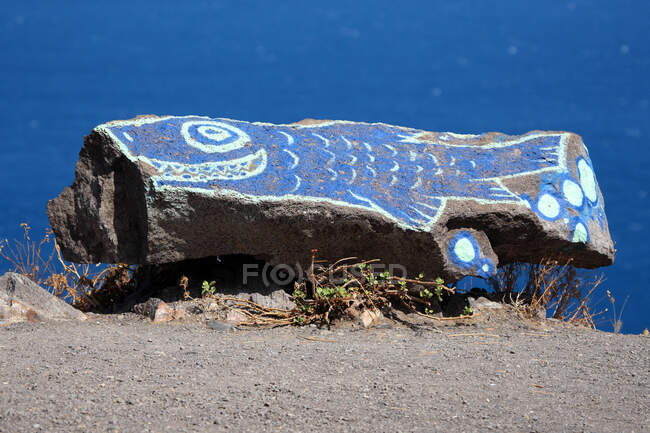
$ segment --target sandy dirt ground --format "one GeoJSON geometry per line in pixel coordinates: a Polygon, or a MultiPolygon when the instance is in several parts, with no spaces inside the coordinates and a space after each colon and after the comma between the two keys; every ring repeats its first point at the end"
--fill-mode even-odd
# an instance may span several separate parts
{"type": "Polygon", "coordinates": [[[650,339],[643,336],[615,335],[550,321],[532,322],[504,316],[504,312],[465,323],[407,327],[393,322],[374,330],[343,326],[327,330],[313,327],[246,330],[213,330],[197,319],[157,325],[133,314],[91,316],[86,323],[18,323],[0,328],[0,432],[185,432],[204,431],[255,432],[265,431],[454,432],[650,432],[650,339]]]}

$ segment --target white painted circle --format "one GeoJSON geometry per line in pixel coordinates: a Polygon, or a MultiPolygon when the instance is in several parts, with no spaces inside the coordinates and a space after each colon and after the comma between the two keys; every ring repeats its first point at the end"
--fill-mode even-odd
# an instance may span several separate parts
{"type": "Polygon", "coordinates": [[[482,268],[483,272],[488,273],[490,270],[490,266],[486,263],[487,264],[483,264],[482,268]]]}
{"type": "Polygon", "coordinates": [[[242,148],[246,144],[250,142],[249,136],[242,130],[226,123],[207,120],[199,120],[197,121],[189,121],[184,123],[181,128],[181,133],[187,144],[207,153],[223,153],[242,148]],[[190,129],[192,126],[196,126],[196,132],[197,136],[192,136],[190,129]],[[234,136],[232,141],[220,144],[220,143],[234,136]],[[199,139],[207,139],[208,142],[199,141],[199,139]]]}
{"type": "Polygon", "coordinates": [[[222,128],[218,128],[214,126],[201,126],[197,128],[197,132],[203,136],[209,139],[217,141],[222,141],[230,137],[232,133],[222,128]]]}
{"type": "Polygon", "coordinates": [[[562,191],[565,198],[572,206],[577,207],[583,206],[584,195],[581,188],[579,184],[574,181],[569,179],[565,179],[562,184],[562,191]]]}
{"type": "Polygon", "coordinates": [[[476,256],[476,252],[474,246],[471,241],[467,238],[461,238],[455,243],[454,248],[454,253],[458,259],[464,262],[468,263],[473,261],[476,256]]]}
{"type": "Polygon", "coordinates": [[[539,197],[537,205],[538,209],[541,214],[547,218],[552,219],[557,218],[560,212],[561,208],[556,198],[549,194],[545,193],[539,197]]]}
{"type": "Polygon", "coordinates": [[[585,195],[591,202],[597,202],[597,194],[595,177],[594,173],[592,169],[589,165],[584,159],[579,159],[577,166],[581,185],[585,195]]]}
{"type": "Polygon", "coordinates": [[[588,239],[588,233],[587,228],[583,225],[585,224],[578,222],[575,227],[573,235],[572,242],[577,243],[586,243],[588,239]]]}

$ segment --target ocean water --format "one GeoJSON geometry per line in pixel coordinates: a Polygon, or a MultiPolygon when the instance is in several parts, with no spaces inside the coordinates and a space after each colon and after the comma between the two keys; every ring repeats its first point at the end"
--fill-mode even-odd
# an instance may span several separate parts
{"type": "MultiPolygon", "coordinates": [[[[91,2],[73,0],[4,2],[0,14],[0,236],[19,237],[19,222],[29,222],[37,235],[47,226],[45,203],[73,181],[75,162],[84,137],[97,123],[144,114],[194,114],[284,123],[308,117],[383,122],[431,130],[469,133],[500,131],[515,134],[535,129],[568,130],[582,135],[592,157],[618,253],[615,265],[602,269],[619,307],[628,295],[630,299],[622,316],[624,332],[637,333],[650,326],[650,237],[647,232],[650,215],[650,2],[590,0],[531,2],[504,0],[495,2],[473,1],[250,1],[127,1],[91,2]]],[[[606,315],[600,327],[611,329],[606,315]]]]}

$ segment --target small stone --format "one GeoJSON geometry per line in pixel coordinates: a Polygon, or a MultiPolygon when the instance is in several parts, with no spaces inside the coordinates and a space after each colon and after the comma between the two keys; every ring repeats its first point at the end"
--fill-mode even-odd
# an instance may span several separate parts
{"type": "Polygon", "coordinates": [[[271,292],[270,294],[266,295],[257,292],[250,294],[250,300],[265,308],[291,310],[296,307],[296,305],[284,290],[279,289],[271,292]]]}
{"type": "Polygon", "coordinates": [[[199,305],[192,305],[187,308],[187,313],[194,315],[196,315],[204,313],[204,312],[203,308],[199,305]]]}
{"type": "Polygon", "coordinates": [[[248,317],[243,313],[240,311],[231,309],[227,312],[226,317],[226,321],[235,325],[238,325],[247,321],[248,321],[248,317]]]}
{"type": "Polygon", "coordinates": [[[175,310],[159,298],[151,298],[143,303],[137,304],[132,308],[133,312],[140,314],[149,318],[155,323],[161,323],[173,320],[183,315],[183,312],[175,310]]]}
{"type": "Polygon", "coordinates": [[[368,328],[376,326],[382,323],[383,319],[383,314],[379,310],[375,309],[365,309],[359,317],[359,324],[365,328],[368,328]]]}
{"type": "Polygon", "coordinates": [[[233,325],[229,323],[213,320],[207,322],[207,327],[216,331],[233,331],[238,329],[233,325]]]}
{"type": "Polygon", "coordinates": [[[296,308],[296,304],[287,293],[283,290],[276,290],[271,293],[272,306],[271,308],[290,310],[296,308]]]}
{"type": "MultiPolygon", "coordinates": [[[[406,313],[400,310],[396,309],[391,312],[392,318],[400,322],[406,323],[410,325],[416,325],[420,326],[425,325],[430,325],[432,320],[422,316],[414,313],[406,313]]],[[[443,317],[442,312],[440,312],[432,315],[432,316],[437,317],[443,317]]]]}
{"type": "Polygon", "coordinates": [[[496,310],[503,309],[503,305],[499,303],[491,301],[486,298],[482,296],[476,299],[472,297],[467,298],[470,306],[474,312],[489,310],[496,310]]]}
{"type": "Polygon", "coordinates": [[[132,307],[133,312],[147,317],[153,320],[155,316],[156,309],[161,302],[164,302],[160,299],[156,298],[151,298],[146,301],[142,303],[137,304],[132,307]]]}
{"type": "Polygon", "coordinates": [[[211,312],[211,313],[215,312],[219,310],[219,303],[214,301],[210,301],[206,307],[206,309],[205,307],[206,312],[211,312]]]}
{"type": "MultiPolygon", "coordinates": [[[[290,310],[295,309],[296,305],[288,294],[283,289],[267,289],[269,288],[259,291],[244,291],[232,294],[233,297],[246,301],[250,301],[255,303],[264,308],[284,310],[290,310]]],[[[206,311],[213,312],[220,310],[222,307],[218,302],[210,302],[206,308],[206,311]]],[[[253,289],[257,290],[261,289],[253,289]]]]}
{"type": "Polygon", "coordinates": [[[168,304],[163,301],[161,301],[157,307],[154,313],[153,322],[156,323],[167,322],[175,319],[174,315],[175,310],[168,305],[168,304]]]}

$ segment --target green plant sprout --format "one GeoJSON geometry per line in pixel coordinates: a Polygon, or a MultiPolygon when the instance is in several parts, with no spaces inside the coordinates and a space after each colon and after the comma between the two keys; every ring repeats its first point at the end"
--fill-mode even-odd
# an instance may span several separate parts
{"type": "Polygon", "coordinates": [[[202,286],[202,296],[210,295],[214,295],[216,291],[216,282],[214,281],[208,283],[208,281],[203,281],[202,286]]]}

